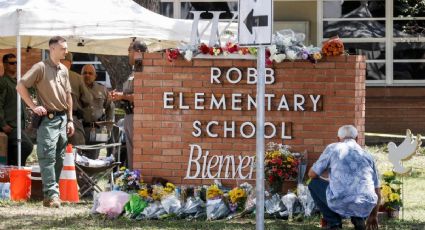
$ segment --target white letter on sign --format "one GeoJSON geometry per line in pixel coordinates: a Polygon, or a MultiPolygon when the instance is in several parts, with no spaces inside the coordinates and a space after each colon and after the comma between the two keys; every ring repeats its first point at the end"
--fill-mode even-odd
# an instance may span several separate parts
{"type": "Polygon", "coordinates": [[[173,97],[173,92],[164,92],[163,97],[164,110],[165,109],[173,109],[173,104],[172,106],[174,98],[173,97]],[[171,102],[171,105],[169,105],[169,102],[171,102]],[[170,95],[171,97],[171,98],[169,97],[170,95]]]}
{"type": "Polygon", "coordinates": [[[212,81],[209,83],[214,84],[214,82],[220,84],[220,82],[219,78],[221,75],[221,70],[219,68],[215,67],[211,67],[210,81],[212,81]]]}
{"type": "Polygon", "coordinates": [[[191,144],[190,147],[190,154],[187,171],[185,179],[195,179],[197,178],[199,173],[200,173],[201,168],[200,167],[199,161],[202,155],[202,150],[200,146],[195,144],[191,144]],[[195,175],[191,176],[190,177],[190,173],[192,166],[192,161],[196,166],[196,171],[195,175]],[[198,155],[196,159],[192,159],[195,148],[197,148],[198,152],[198,155]]]}

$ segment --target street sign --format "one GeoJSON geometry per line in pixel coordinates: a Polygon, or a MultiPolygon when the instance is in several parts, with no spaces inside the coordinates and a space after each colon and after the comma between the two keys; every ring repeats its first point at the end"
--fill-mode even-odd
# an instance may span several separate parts
{"type": "Polygon", "coordinates": [[[238,29],[238,41],[239,45],[244,46],[270,45],[272,41],[273,8],[273,0],[239,0],[238,29]]]}

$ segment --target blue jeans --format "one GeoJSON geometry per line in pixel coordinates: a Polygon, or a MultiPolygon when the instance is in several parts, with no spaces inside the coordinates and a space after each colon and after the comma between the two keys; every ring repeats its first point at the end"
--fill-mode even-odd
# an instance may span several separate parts
{"type": "Polygon", "coordinates": [[[59,197],[59,184],[58,186],[61,171],[63,167],[63,163],[67,141],[66,127],[67,121],[66,115],[56,116],[52,119],[48,119],[45,115],[37,131],[37,154],[40,167],[40,171],[42,179],[44,198],[46,199],[55,197],[59,197]]]}
{"type": "Polygon", "coordinates": [[[337,213],[331,210],[328,206],[326,196],[326,190],[329,185],[329,182],[319,178],[315,178],[313,179],[312,179],[308,186],[309,189],[312,196],[312,197],[327,223],[329,228],[330,227],[339,226],[342,224],[342,220],[341,216],[337,213]]]}

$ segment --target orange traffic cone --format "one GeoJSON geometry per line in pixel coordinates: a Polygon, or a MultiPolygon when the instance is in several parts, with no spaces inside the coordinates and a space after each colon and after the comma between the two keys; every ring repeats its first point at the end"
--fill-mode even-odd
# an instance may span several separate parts
{"type": "Polygon", "coordinates": [[[71,143],[70,145],[69,143],[66,148],[66,152],[64,161],[64,165],[60,176],[59,184],[60,198],[62,201],[75,202],[79,202],[78,187],[76,176],[74,160],[74,156],[71,143]]]}

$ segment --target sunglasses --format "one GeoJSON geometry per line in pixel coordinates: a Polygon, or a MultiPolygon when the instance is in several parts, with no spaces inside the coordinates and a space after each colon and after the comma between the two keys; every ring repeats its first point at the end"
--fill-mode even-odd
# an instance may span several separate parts
{"type": "Polygon", "coordinates": [[[6,62],[7,64],[12,65],[16,65],[18,63],[16,62],[6,62]]]}
{"type": "Polygon", "coordinates": [[[95,73],[91,72],[87,72],[85,71],[81,74],[86,75],[86,74],[89,75],[93,75],[95,73]]]}

